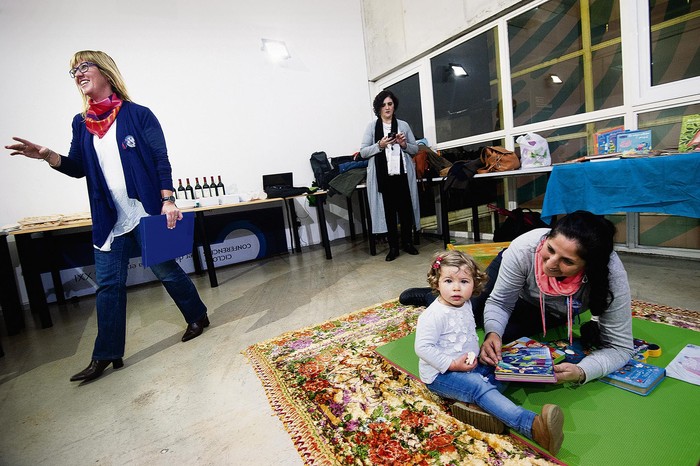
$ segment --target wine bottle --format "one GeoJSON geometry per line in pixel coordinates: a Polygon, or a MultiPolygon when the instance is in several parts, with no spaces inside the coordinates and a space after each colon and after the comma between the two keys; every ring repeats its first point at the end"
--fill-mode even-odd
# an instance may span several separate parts
{"type": "Polygon", "coordinates": [[[208,183],[207,184],[206,176],[203,177],[202,193],[202,197],[205,198],[210,197],[211,195],[210,191],[210,187],[208,183]]]}
{"type": "Polygon", "coordinates": [[[187,197],[185,189],[183,186],[181,179],[178,179],[178,187],[175,193],[177,199],[187,199],[187,197]]]}
{"type": "Polygon", "coordinates": [[[216,185],[219,192],[219,195],[224,195],[226,194],[224,186],[221,180],[221,176],[219,174],[218,179],[218,184],[216,185]]]}
{"type": "Polygon", "coordinates": [[[199,182],[198,177],[195,177],[195,179],[196,183],[194,187],[195,199],[199,199],[203,197],[202,191],[202,187],[199,182]]]}
{"type": "Polygon", "coordinates": [[[189,199],[195,199],[195,194],[190,182],[189,178],[186,178],[186,198],[189,199]]]}
{"type": "Polygon", "coordinates": [[[211,195],[214,196],[219,196],[219,191],[217,186],[215,183],[213,176],[211,176],[211,182],[209,186],[210,186],[211,195]]]}

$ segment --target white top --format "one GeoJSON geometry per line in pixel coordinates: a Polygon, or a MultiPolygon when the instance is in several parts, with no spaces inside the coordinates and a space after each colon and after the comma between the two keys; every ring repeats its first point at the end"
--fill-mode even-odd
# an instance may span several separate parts
{"type": "Polygon", "coordinates": [[[141,217],[148,216],[139,200],[128,198],[125,179],[116,137],[116,130],[117,122],[115,121],[110,127],[106,134],[101,139],[93,135],[93,143],[98,160],[117,211],[117,221],[105,243],[98,249],[105,252],[110,251],[113,238],[127,233],[134,229],[139,223],[141,217]]]}
{"type": "Polygon", "coordinates": [[[445,373],[453,360],[471,351],[478,355],[480,347],[471,305],[469,301],[459,308],[445,305],[437,299],[418,317],[414,350],[419,358],[419,373],[421,381],[427,384],[431,384],[440,373],[445,373]]]}
{"type": "MultiPolygon", "coordinates": [[[[401,147],[399,143],[394,143],[388,145],[385,150],[387,162],[388,175],[400,175],[400,167],[401,147]]],[[[383,122],[384,136],[388,136],[391,131],[391,124],[387,124],[383,122]]]]}

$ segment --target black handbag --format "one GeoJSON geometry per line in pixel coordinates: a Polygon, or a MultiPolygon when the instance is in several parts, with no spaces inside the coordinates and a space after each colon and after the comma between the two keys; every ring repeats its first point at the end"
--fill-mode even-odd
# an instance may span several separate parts
{"type": "Polygon", "coordinates": [[[489,204],[489,208],[508,218],[494,230],[493,239],[494,242],[500,242],[511,241],[524,233],[537,228],[549,228],[550,226],[540,219],[540,213],[527,208],[517,208],[511,211],[506,209],[496,207],[495,205],[489,204]]]}

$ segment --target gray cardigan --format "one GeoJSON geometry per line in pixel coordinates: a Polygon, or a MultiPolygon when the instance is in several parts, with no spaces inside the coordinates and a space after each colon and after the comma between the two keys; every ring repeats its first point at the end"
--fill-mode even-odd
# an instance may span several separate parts
{"type": "MultiPolygon", "coordinates": [[[[386,233],[387,229],[383,202],[377,184],[375,161],[375,156],[380,150],[374,134],[376,119],[369,123],[363,135],[360,152],[361,157],[368,160],[366,185],[372,223],[372,233],[386,233]]],[[[397,120],[398,126],[398,132],[402,132],[406,135],[407,143],[406,149],[402,151],[403,161],[408,181],[416,231],[421,231],[418,191],[415,168],[415,164],[412,159],[418,151],[418,145],[408,123],[402,120],[397,120]]]]}
{"type": "MultiPolygon", "coordinates": [[[[494,288],[486,302],[484,312],[484,328],[486,334],[493,332],[502,336],[518,297],[539,308],[539,289],[536,283],[534,271],[534,261],[536,246],[549,229],[537,229],[526,233],[515,239],[504,253],[502,262],[494,288]]],[[[594,380],[622,367],[634,355],[631,314],[631,296],[626,272],[617,254],[613,252],[610,257],[609,266],[610,289],[614,297],[609,307],[599,318],[602,347],[586,357],[578,364],[586,373],[586,381],[594,380]]],[[[545,302],[548,312],[561,315],[565,321],[567,313],[566,296],[552,297],[547,295],[545,302]]],[[[574,297],[582,302],[582,309],[587,311],[589,287],[584,283],[574,297]]]]}

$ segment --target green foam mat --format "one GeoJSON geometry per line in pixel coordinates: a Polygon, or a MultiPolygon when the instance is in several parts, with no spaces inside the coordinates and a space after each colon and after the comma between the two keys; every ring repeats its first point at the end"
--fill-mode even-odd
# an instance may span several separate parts
{"type": "MultiPolygon", "coordinates": [[[[543,404],[552,403],[560,405],[565,414],[565,439],[557,458],[570,465],[636,464],[653,465],[697,465],[700,458],[700,386],[667,377],[647,396],[642,396],[596,381],[580,386],[527,383],[511,383],[504,393],[515,402],[532,411],[539,412],[543,404]]],[[[633,336],[659,345],[663,351],[661,357],[648,359],[647,363],[665,367],[687,343],[700,344],[700,332],[633,318],[633,336]]],[[[376,348],[383,357],[404,371],[418,378],[418,359],[414,351],[415,333],[376,348]]]]}

